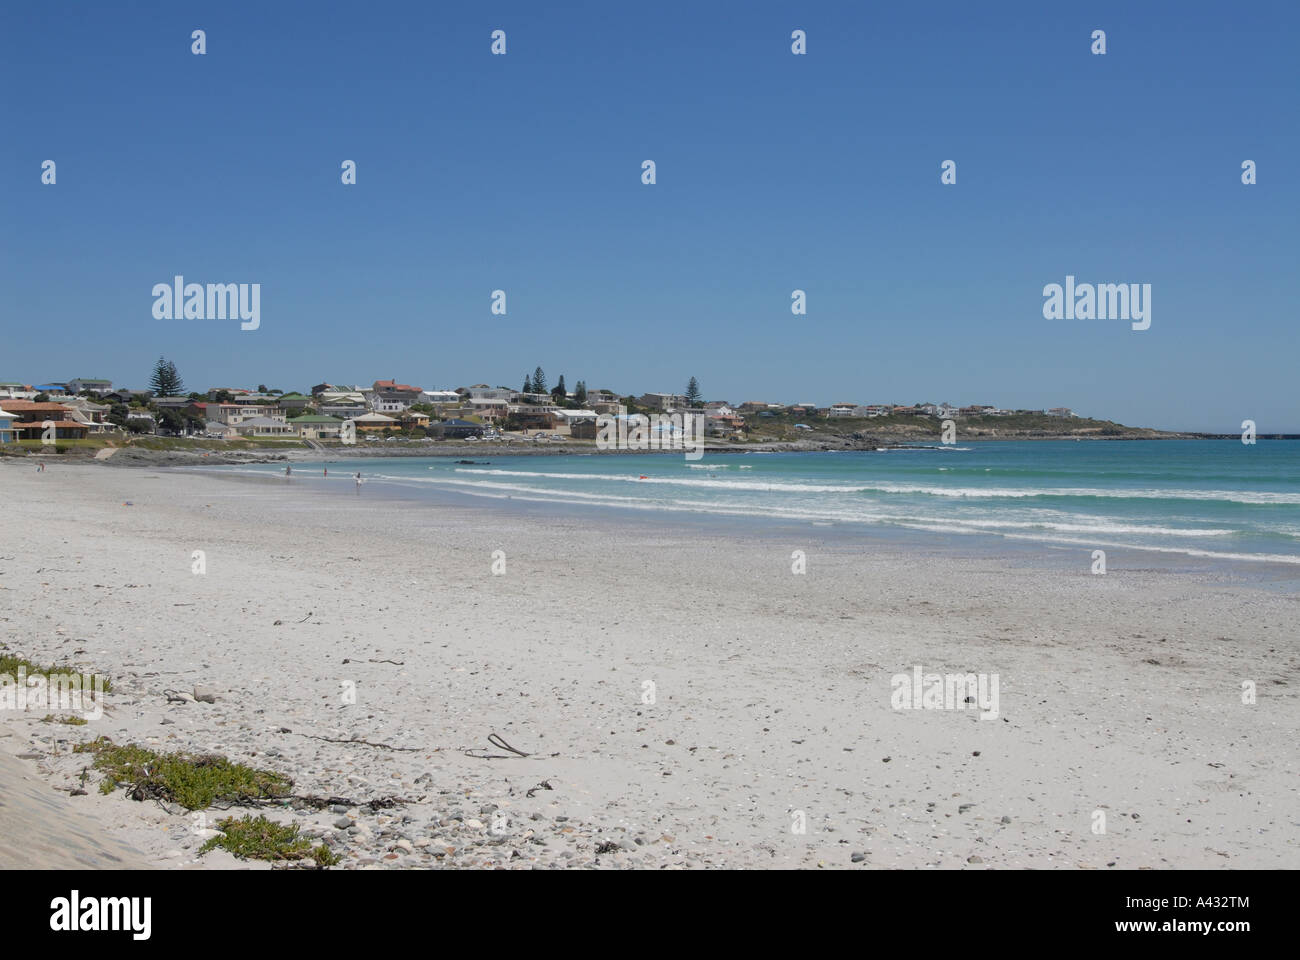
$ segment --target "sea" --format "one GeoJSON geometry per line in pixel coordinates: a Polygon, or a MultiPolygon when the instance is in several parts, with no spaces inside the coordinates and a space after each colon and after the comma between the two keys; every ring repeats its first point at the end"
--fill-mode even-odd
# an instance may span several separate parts
{"type": "MultiPolygon", "coordinates": [[[[949,544],[1017,543],[1071,550],[1119,549],[1226,564],[1265,563],[1300,566],[1300,440],[1176,440],[1112,441],[992,441],[894,450],[784,453],[710,453],[693,462],[680,453],[511,456],[494,443],[483,442],[473,456],[349,458],[330,464],[301,463],[294,468],[292,482],[359,494],[353,475],[360,470],[366,497],[394,496],[417,503],[486,501],[582,514],[595,512],[692,524],[721,520],[748,525],[814,526],[847,537],[886,533],[939,537],[949,544]]],[[[283,477],[284,465],[256,464],[215,469],[283,477]]]]}

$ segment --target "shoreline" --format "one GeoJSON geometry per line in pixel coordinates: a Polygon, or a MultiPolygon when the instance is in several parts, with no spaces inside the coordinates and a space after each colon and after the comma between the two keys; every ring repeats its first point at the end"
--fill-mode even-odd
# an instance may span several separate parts
{"type": "MultiPolygon", "coordinates": [[[[934,868],[1298,867],[1294,743],[1300,724],[1294,693],[1300,662],[1287,630],[1300,604],[1295,597],[1187,573],[1119,569],[1101,578],[984,558],[930,557],[899,548],[848,549],[810,528],[743,535],[537,513],[527,519],[466,507],[403,511],[399,503],[297,495],[276,484],[240,483],[192,471],[150,476],[64,464],[43,474],[0,463],[9,496],[22,510],[0,520],[6,546],[0,585],[9,617],[0,624],[8,650],[42,662],[70,660],[106,672],[115,682],[104,720],[59,731],[71,742],[103,735],[160,749],[214,752],[291,775],[304,792],[363,800],[397,794],[422,800],[387,810],[263,811],[334,847],[348,868],[504,866],[508,868],[889,867],[934,868]],[[893,710],[890,680],[917,667],[1001,676],[1000,715],[984,721],[968,710],[893,710]],[[168,703],[164,689],[213,688],[216,703],[168,703]],[[482,759],[491,732],[530,757],[482,759]],[[807,574],[791,575],[791,550],[807,552],[807,574]],[[1241,704],[1240,681],[1257,682],[1258,703],[1241,704]],[[356,704],[339,702],[342,682],[355,683],[356,704]],[[1097,809],[1109,817],[1105,835],[1089,828],[1097,809]],[[205,575],[192,572],[192,551],[206,552],[205,575]],[[803,812],[808,832],[791,833],[792,814],[803,812]],[[504,574],[492,574],[495,550],[504,551],[504,574]]],[[[219,850],[200,859],[188,816],[96,791],[94,773],[86,795],[71,801],[155,866],[249,867],[219,850]]],[[[0,714],[19,752],[48,752],[48,725],[0,714]]],[[[65,752],[29,766],[55,788],[72,783],[86,763],[65,752]]]]}
{"type": "MultiPolygon", "coordinates": [[[[324,447],[306,445],[270,447],[260,450],[213,445],[166,449],[153,449],[137,445],[58,452],[0,445],[0,462],[50,459],[59,462],[92,463],[117,467],[151,467],[208,463],[233,464],[259,462],[328,462],[358,458],[412,457],[533,456],[589,455],[598,456],[653,455],[681,456],[682,450],[598,450],[591,441],[501,442],[490,441],[462,442],[429,440],[390,444],[382,442],[324,447]]],[[[727,454],[881,452],[936,449],[940,442],[904,436],[896,437],[875,437],[859,440],[819,440],[777,441],[742,444],[705,442],[705,454],[727,454]]],[[[1071,434],[1052,434],[1017,436],[963,435],[959,444],[1071,441],[1082,442],[1126,442],[1152,440],[1240,439],[1236,435],[1186,434],[1164,433],[1155,435],[1107,436],[1079,436],[1071,434]]],[[[1260,440],[1294,439],[1287,435],[1259,435],[1260,440]]]]}

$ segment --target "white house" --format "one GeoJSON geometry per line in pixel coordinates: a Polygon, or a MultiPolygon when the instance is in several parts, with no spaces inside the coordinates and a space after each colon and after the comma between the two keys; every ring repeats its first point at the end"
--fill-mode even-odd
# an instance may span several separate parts
{"type": "Polygon", "coordinates": [[[112,390],[112,380],[92,378],[75,378],[66,384],[71,393],[106,393],[112,390]]]}

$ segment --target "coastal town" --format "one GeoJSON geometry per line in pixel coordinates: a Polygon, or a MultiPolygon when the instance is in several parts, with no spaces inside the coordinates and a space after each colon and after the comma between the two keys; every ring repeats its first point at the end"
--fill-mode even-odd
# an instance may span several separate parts
{"type": "Polygon", "coordinates": [[[797,435],[836,422],[929,419],[938,422],[1027,415],[1068,420],[1077,416],[1070,409],[1010,410],[983,404],[956,406],[946,403],[833,403],[705,400],[692,376],[685,393],[653,392],[627,396],[607,389],[588,389],[582,380],[569,390],[563,376],[550,388],[540,367],[517,389],[480,383],[445,389],[430,389],[389,379],[377,379],[368,384],[323,381],[301,391],[268,388],[222,387],[186,392],[173,364],[160,359],[149,388],[124,388],[107,379],[82,377],[50,382],[0,381],[0,443],[87,439],[105,435],[198,438],[206,440],[297,441],[314,445],[366,440],[464,440],[525,439],[533,441],[595,440],[600,418],[661,414],[701,417],[708,438],[737,443],[769,436],[768,425],[780,423],[797,435]]]}

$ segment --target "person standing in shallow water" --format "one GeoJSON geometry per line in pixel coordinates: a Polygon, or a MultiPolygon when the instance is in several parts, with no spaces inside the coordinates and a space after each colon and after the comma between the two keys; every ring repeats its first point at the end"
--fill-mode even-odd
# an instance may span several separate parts
{"type": "Polygon", "coordinates": [[[289,477],[291,474],[291,467],[290,465],[286,465],[285,472],[286,477],[289,477]]]}

